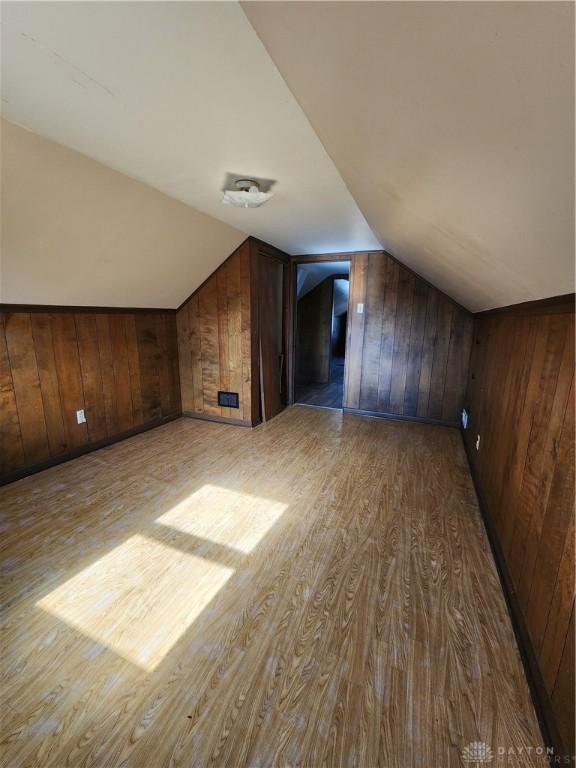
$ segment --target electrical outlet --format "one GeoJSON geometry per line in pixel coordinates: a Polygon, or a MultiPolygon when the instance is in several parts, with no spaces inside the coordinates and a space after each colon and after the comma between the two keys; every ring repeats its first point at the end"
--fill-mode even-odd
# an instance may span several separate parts
{"type": "Polygon", "coordinates": [[[83,409],[76,411],[76,416],[78,425],[79,424],[86,423],[86,419],[85,414],[83,409]]]}
{"type": "Polygon", "coordinates": [[[364,312],[364,304],[362,303],[358,303],[357,306],[357,314],[363,314],[364,312]]]}
{"type": "Polygon", "coordinates": [[[476,441],[476,449],[478,452],[480,445],[480,436],[478,433],[476,441]]]}

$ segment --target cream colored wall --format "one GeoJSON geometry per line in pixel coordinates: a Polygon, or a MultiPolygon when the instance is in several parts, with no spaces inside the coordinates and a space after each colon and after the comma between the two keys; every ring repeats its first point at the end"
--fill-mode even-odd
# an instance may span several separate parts
{"type": "Polygon", "coordinates": [[[0,301],[10,303],[117,306],[176,307],[245,239],[246,234],[80,154],[3,120],[1,124],[1,193],[2,215],[0,301]]]}

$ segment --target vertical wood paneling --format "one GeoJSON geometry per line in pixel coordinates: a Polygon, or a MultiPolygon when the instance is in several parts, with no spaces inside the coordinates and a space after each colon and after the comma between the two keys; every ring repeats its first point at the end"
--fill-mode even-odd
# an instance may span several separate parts
{"type": "Polygon", "coordinates": [[[574,561],[574,313],[569,311],[536,314],[521,310],[479,316],[475,319],[473,344],[466,401],[470,414],[470,424],[465,436],[478,484],[502,550],[506,569],[514,586],[515,595],[565,747],[574,750],[574,699],[570,682],[574,675],[573,647],[574,561]],[[479,452],[474,449],[478,433],[481,439],[479,452]]]}
{"type": "MultiPolygon", "coordinates": [[[[383,313],[369,312],[366,317],[362,342],[366,352],[363,356],[363,364],[360,376],[360,393],[359,398],[367,410],[378,410],[378,395],[380,360],[382,340],[383,313]]],[[[377,254],[368,254],[368,275],[366,291],[366,304],[371,307],[376,305],[379,296],[385,295],[386,287],[386,274],[387,260],[383,259],[377,254]]]]}
{"type": "MultiPolygon", "coordinates": [[[[123,432],[129,430],[134,422],[133,415],[128,350],[125,327],[125,315],[111,315],[109,321],[114,375],[115,401],[117,406],[119,431],[123,432]]],[[[156,321],[164,316],[155,315],[156,321]]]]}
{"type": "Polygon", "coordinates": [[[5,329],[6,320],[5,316],[0,314],[0,412],[1,416],[0,423],[0,475],[6,475],[24,464],[25,460],[17,404],[14,389],[11,367],[7,349],[5,329]]]}
{"type": "MultiPolygon", "coordinates": [[[[133,419],[134,426],[143,425],[142,390],[140,375],[140,365],[138,353],[138,344],[137,337],[136,320],[134,315],[125,315],[125,327],[128,356],[128,362],[130,382],[133,419]]],[[[173,364],[178,362],[178,351],[170,350],[168,358],[173,364]]],[[[173,340],[176,341],[176,330],[174,329],[172,333],[173,340]]]]}
{"type": "MultiPolygon", "coordinates": [[[[242,262],[241,253],[228,260],[226,272],[226,322],[227,346],[221,346],[223,354],[227,354],[227,361],[223,369],[227,376],[228,385],[224,388],[240,393],[240,408],[235,417],[233,409],[223,409],[228,411],[227,416],[231,418],[250,419],[250,412],[245,410],[249,403],[246,397],[245,384],[243,376],[245,360],[242,349],[242,308],[241,275],[242,262]]],[[[250,377],[248,370],[248,379],[246,383],[249,385],[250,377]]]]}
{"type": "Polygon", "coordinates": [[[63,405],[64,426],[68,445],[71,449],[78,448],[88,443],[87,423],[77,424],[76,411],[84,408],[84,397],[74,315],[70,313],[57,313],[52,316],[53,346],[61,401],[63,405]]]}
{"type": "Polygon", "coordinates": [[[194,410],[194,400],[193,377],[191,347],[191,341],[190,316],[192,301],[189,301],[178,311],[176,320],[177,324],[178,357],[181,388],[181,399],[182,409],[186,411],[190,411],[194,410]]]}
{"type": "Polygon", "coordinates": [[[30,314],[26,313],[6,314],[5,330],[6,341],[18,412],[22,443],[26,463],[33,464],[50,457],[50,450],[44,414],[44,410],[34,344],[30,314]]]}
{"type": "MultiPolygon", "coordinates": [[[[246,242],[223,263],[177,312],[177,327],[180,364],[180,381],[183,411],[251,423],[254,399],[253,386],[253,337],[252,306],[253,302],[251,252],[250,242],[246,242]],[[239,396],[239,409],[218,407],[217,394],[219,390],[237,392],[239,396]]],[[[256,396],[258,392],[258,382],[256,381],[256,396]]]]}
{"type": "Polygon", "coordinates": [[[404,414],[404,400],[407,372],[409,346],[412,322],[414,283],[414,276],[406,270],[401,270],[399,279],[392,367],[390,399],[390,413],[404,414]]]}
{"type": "Polygon", "coordinates": [[[194,295],[189,303],[190,345],[191,362],[193,385],[193,406],[190,410],[204,412],[204,396],[202,376],[202,352],[201,335],[200,308],[199,295],[194,295]]]}
{"type": "Polygon", "coordinates": [[[573,756],[576,749],[574,737],[574,704],[575,678],[575,608],[573,602],[569,626],[566,635],[566,639],[552,696],[552,703],[554,710],[557,714],[559,730],[567,737],[566,747],[573,756]]]}
{"type": "Polygon", "coordinates": [[[97,442],[109,436],[106,415],[106,404],[103,386],[98,333],[97,316],[89,314],[76,314],[75,319],[82,376],[85,408],[90,442],[97,442]]]}
{"type": "MultiPolygon", "coordinates": [[[[410,337],[406,367],[406,381],[404,399],[403,415],[416,417],[417,413],[422,356],[426,317],[428,288],[423,281],[416,279],[414,283],[412,318],[410,337]]],[[[448,413],[452,412],[449,408],[448,413]]]]}
{"type": "Polygon", "coordinates": [[[106,424],[108,435],[118,434],[120,431],[117,403],[115,397],[115,383],[113,361],[113,355],[109,320],[109,316],[104,314],[96,316],[96,321],[98,337],[98,344],[102,384],[104,399],[106,424]]]}
{"type": "Polygon", "coordinates": [[[158,420],[162,415],[162,408],[161,387],[159,365],[159,344],[156,327],[155,315],[151,313],[138,315],[136,319],[136,324],[140,366],[140,375],[142,387],[142,408],[144,421],[158,420]]]}
{"type": "MultiPolygon", "coordinates": [[[[427,416],[434,419],[441,419],[443,412],[443,404],[445,388],[448,356],[452,326],[452,318],[455,306],[450,302],[445,300],[440,300],[438,307],[436,341],[432,366],[428,404],[427,416]]],[[[458,414],[452,414],[452,420],[456,422],[458,414]]]]}
{"type": "Polygon", "coordinates": [[[350,298],[351,313],[349,320],[346,359],[345,407],[386,414],[439,420],[452,424],[457,423],[463,403],[471,343],[472,318],[468,312],[383,252],[351,255],[350,298]],[[364,314],[358,315],[356,311],[358,303],[364,303],[364,314]]]}
{"type": "Polygon", "coordinates": [[[35,350],[43,404],[44,414],[51,456],[57,456],[66,452],[69,448],[62,411],[52,332],[52,317],[48,314],[35,313],[30,315],[31,319],[35,350]]]}
{"type": "Polygon", "coordinates": [[[297,302],[296,368],[295,373],[297,383],[311,383],[324,384],[328,382],[330,378],[332,321],[333,301],[333,279],[329,276],[311,290],[297,302]]]}
{"type": "Polygon", "coordinates": [[[428,414],[429,399],[432,373],[432,368],[437,341],[437,326],[438,306],[440,298],[439,292],[429,288],[427,298],[426,316],[420,366],[420,375],[418,397],[417,416],[424,417],[428,414]]]}
{"type": "Polygon", "coordinates": [[[359,304],[366,303],[369,256],[366,252],[352,255],[350,267],[349,300],[348,330],[346,346],[345,368],[344,407],[356,409],[360,407],[360,390],[362,363],[364,352],[364,332],[366,313],[366,306],[360,315],[357,310],[359,304]]]}
{"type": "Polygon", "coordinates": [[[179,370],[177,328],[175,314],[171,313],[165,315],[166,324],[165,327],[165,358],[169,373],[168,381],[169,395],[167,400],[168,410],[163,416],[172,416],[181,412],[180,386],[179,370]]]}
{"type": "Polygon", "coordinates": [[[100,312],[90,313],[55,311],[51,313],[37,312],[1,313],[0,354],[0,417],[1,479],[52,459],[64,458],[91,445],[122,435],[161,417],[180,412],[176,319],[173,313],[134,314],[123,312],[100,312]],[[87,423],[77,425],[76,410],[85,411],[87,423]],[[154,325],[158,317],[165,318],[160,322],[161,340],[157,338],[154,325]],[[165,372],[161,383],[159,372],[160,358],[165,372]],[[144,415],[143,400],[146,405],[146,419],[144,415]]]}
{"type": "Polygon", "coordinates": [[[217,401],[217,394],[220,384],[220,352],[218,330],[218,287],[217,273],[211,276],[199,294],[199,309],[202,320],[200,332],[201,342],[202,379],[203,388],[204,409],[207,414],[221,416],[221,411],[217,401]]]}
{"type": "Polygon", "coordinates": [[[385,291],[382,295],[375,298],[375,309],[370,308],[370,314],[382,314],[382,336],[380,344],[380,354],[378,392],[378,405],[376,410],[382,412],[390,412],[390,395],[392,379],[392,366],[395,334],[396,312],[398,297],[398,283],[401,269],[396,261],[383,257],[386,264],[386,286],[385,291]],[[376,309],[380,305],[380,312],[376,309]]]}
{"type": "MultiPolygon", "coordinates": [[[[217,285],[217,313],[219,374],[220,382],[219,386],[222,390],[230,391],[230,366],[229,333],[228,300],[227,290],[231,259],[226,262],[217,272],[215,277],[217,285]]],[[[231,418],[231,409],[228,407],[220,406],[220,416],[231,418]]]]}

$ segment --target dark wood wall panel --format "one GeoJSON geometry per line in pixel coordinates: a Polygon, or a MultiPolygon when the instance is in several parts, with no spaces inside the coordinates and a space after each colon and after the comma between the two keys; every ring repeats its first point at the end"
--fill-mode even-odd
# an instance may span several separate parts
{"type": "Polygon", "coordinates": [[[345,408],[415,418],[431,419],[451,424],[458,423],[464,397],[472,334],[472,315],[383,252],[351,254],[350,304],[345,375],[345,408]],[[359,314],[356,307],[359,303],[364,305],[364,312],[359,314]]]}
{"type": "Polygon", "coordinates": [[[555,307],[546,315],[546,303],[541,310],[513,308],[508,312],[480,315],[475,318],[473,347],[466,400],[470,415],[469,428],[464,432],[468,451],[484,505],[495,533],[535,659],[565,747],[574,752],[573,647],[574,569],[574,311],[560,311],[555,307]],[[474,448],[478,434],[480,438],[479,451],[474,448]]]}
{"type": "Polygon", "coordinates": [[[328,383],[330,376],[332,321],[333,297],[333,277],[325,279],[297,302],[296,359],[296,383],[328,383]]]}
{"type": "Polygon", "coordinates": [[[0,479],[5,480],[53,461],[75,455],[83,450],[179,413],[180,406],[175,313],[79,312],[61,310],[52,312],[1,312],[0,343],[0,392],[1,406],[0,479]],[[76,410],[85,410],[87,423],[77,424],[76,410]]]}
{"type": "Polygon", "coordinates": [[[253,360],[251,336],[253,304],[250,284],[252,251],[250,241],[245,241],[208,279],[185,303],[177,312],[178,342],[182,404],[184,413],[252,424],[252,399],[253,360]],[[239,398],[239,409],[218,406],[218,390],[238,392],[239,398]]]}

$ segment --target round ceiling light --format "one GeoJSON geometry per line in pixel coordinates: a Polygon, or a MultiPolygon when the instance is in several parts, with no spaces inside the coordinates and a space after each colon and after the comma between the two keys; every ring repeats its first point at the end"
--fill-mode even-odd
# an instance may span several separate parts
{"type": "Polygon", "coordinates": [[[225,204],[243,208],[255,208],[261,206],[273,197],[272,193],[261,192],[259,184],[255,181],[250,179],[240,179],[235,182],[235,189],[225,190],[221,201],[225,204]]]}

